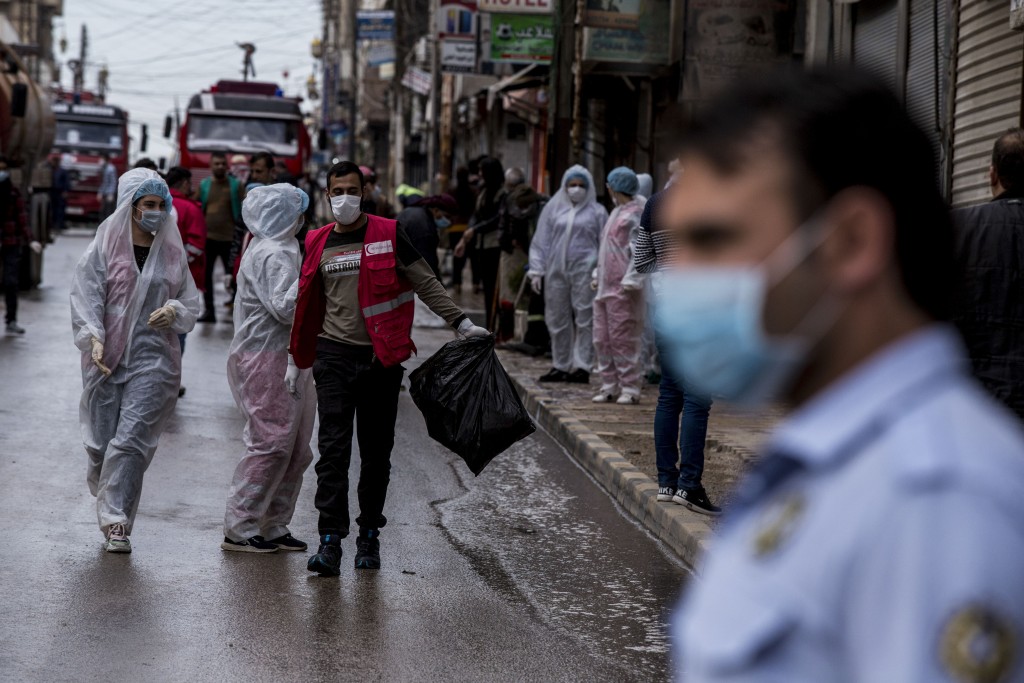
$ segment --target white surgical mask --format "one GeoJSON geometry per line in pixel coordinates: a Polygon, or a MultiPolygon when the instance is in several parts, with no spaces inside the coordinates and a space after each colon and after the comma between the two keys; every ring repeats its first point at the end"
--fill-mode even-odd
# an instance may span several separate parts
{"type": "MultiPolygon", "coordinates": [[[[697,393],[753,406],[780,399],[805,363],[809,351],[835,321],[837,312],[830,295],[826,293],[793,332],[783,337],[769,336],[763,329],[763,308],[768,289],[795,269],[820,244],[822,234],[794,254],[789,241],[778,248],[787,262],[770,269],[771,257],[756,265],[693,267],[662,273],[654,307],[654,323],[669,366],[697,393]]],[[[807,240],[806,228],[799,228],[789,240],[807,240]]]]}
{"type": "Polygon", "coordinates": [[[351,225],[358,219],[361,213],[361,197],[357,195],[339,195],[337,196],[332,196],[330,200],[332,211],[338,222],[342,225],[351,225]]]}
{"type": "Polygon", "coordinates": [[[138,221],[141,229],[154,235],[156,235],[166,218],[167,212],[160,210],[140,210],[140,214],[138,221]]]}
{"type": "Polygon", "coordinates": [[[571,202],[575,205],[581,203],[586,198],[587,192],[586,188],[577,186],[567,188],[566,192],[571,202]]]}

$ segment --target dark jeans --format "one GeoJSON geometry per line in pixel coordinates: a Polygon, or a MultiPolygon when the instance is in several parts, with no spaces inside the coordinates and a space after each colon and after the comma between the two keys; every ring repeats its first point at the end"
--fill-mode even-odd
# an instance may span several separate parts
{"type": "Polygon", "coordinates": [[[357,491],[360,513],[355,522],[360,528],[377,529],[385,527],[387,520],[383,512],[389,482],[399,395],[404,369],[401,365],[386,369],[375,359],[371,348],[347,345],[320,338],[313,370],[317,394],[320,425],[318,439],[320,457],[315,466],[317,481],[315,503],[319,513],[319,534],[337,534],[343,538],[348,535],[350,522],[348,492],[354,420],[356,425],[360,459],[360,471],[357,491]]]}
{"type": "Polygon", "coordinates": [[[6,306],[6,323],[17,322],[18,293],[19,285],[20,254],[23,248],[16,246],[4,246],[0,249],[2,253],[3,275],[3,284],[6,306]]]}
{"type": "Polygon", "coordinates": [[[231,275],[234,267],[230,260],[232,241],[208,240],[206,244],[206,259],[205,282],[204,300],[207,314],[214,313],[214,290],[213,277],[216,260],[220,258],[226,274],[231,275]]]}
{"type": "Polygon", "coordinates": [[[55,191],[50,191],[50,198],[52,229],[58,232],[63,232],[66,227],[66,201],[64,198],[63,193],[55,191]]]}
{"type": "Polygon", "coordinates": [[[478,249],[477,254],[479,269],[485,302],[486,321],[485,326],[489,330],[494,329],[494,322],[493,317],[495,306],[495,297],[497,290],[500,267],[501,249],[497,247],[485,249],[478,249]]]}
{"type": "Polygon", "coordinates": [[[655,415],[654,430],[659,487],[671,487],[681,490],[700,487],[704,466],[704,451],[709,414],[712,403],[711,398],[698,395],[691,391],[686,391],[682,382],[676,380],[669,371],[659,347],[659,353],[662,359],[662,377],[659,389],[659,396],[655,415]],[[683,423],[680,430],[680,416],[683,423]]]}

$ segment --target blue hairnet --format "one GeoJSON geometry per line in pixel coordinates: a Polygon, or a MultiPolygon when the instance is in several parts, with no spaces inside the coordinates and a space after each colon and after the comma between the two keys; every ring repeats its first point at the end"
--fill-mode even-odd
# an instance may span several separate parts
{"type": "Polygon", "coordinates": [[[638,177],[634,171],[626,167],[618,167],[611,171],[607,178],[607,184],[613,191],[632,196],[636,195],[639,185],[638,177]]]}
{"type": "Polygon", "coordinates": [[[577,172],[571,172],[566,174],[564,181],[564,183],[567,187],[571,181],[576,180],[580,180],[584,182],[584,187],[589,188],[590,184],[588,177],[585,174],[577,172]]]}
{"type": "Polygon", "coordinates": [[[305,213],[309,207],[310,199],[308,195],[304,190],[298,189],[301,205],[301,213],[305,213]]]}
{"type": "Polygon", "coordinates": [[[141,183],[133,195],[131,202],[134,204],[139,198],[150,195],[154,195],[163,199],[166,202],[165,209],[170,211],[172,204],[172,199],[165,181],[162,178],[156,177],[147,179],[141,183]]]}

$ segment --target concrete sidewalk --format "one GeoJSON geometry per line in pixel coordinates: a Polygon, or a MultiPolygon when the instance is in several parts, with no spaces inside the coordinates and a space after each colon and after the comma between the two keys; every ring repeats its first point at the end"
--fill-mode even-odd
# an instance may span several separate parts
{"type": "MultiPolygon", "coordinates": [[[[657,474],[654,452],[653,426],[658,394],[657,386],[645,386],[640,405],[592,404],[591,399],[598,387],[594,379],[590,385],[540,384],[535,380],[551,367],[547,358],[532,358],[510,351],[499,351],[499,356],[516,385],[528,409],[539,425],[566,449],[608,492],[619,504],[698,572],[703,554],[714,530],[714,518],[695,513],[677,504],[657,502],[657,474]]],[[[719,404],[712,406],[705,451],[704,484],[712,501],[720,505],[726,504],[737,480],[747,469],[780,416],[777,409],[754,414],[719,404]]]]}

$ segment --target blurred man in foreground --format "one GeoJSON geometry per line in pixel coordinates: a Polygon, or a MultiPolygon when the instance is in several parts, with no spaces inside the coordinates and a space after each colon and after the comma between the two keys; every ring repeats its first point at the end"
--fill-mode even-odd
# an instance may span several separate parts
{"type": "Polygon", "coordinates": [[[737,492],[717,542],[676,618],[673,631],[686,681],[1020,681],[1020,638],[1024,631],[1024,438],[1013,416],[984,393],[967,372],[963,347],[948,323],[953,267],[953,234],[949,215],[936,187],[931,146],[887,89],[856,72],[760,72],[723,94],[688,133],[681,159],[684,170],[665,201],[662,218],[675,243],[655,312],[669,362],[702,391],[752,405],[781,399],[792,412],[768,442],[763,456],[737,492]]]}

